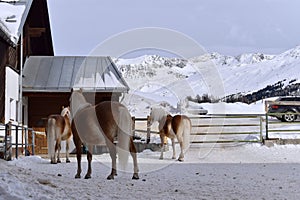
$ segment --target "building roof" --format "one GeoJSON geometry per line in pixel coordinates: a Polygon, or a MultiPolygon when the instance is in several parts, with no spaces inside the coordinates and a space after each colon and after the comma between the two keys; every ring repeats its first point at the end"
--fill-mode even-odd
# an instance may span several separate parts
{"type": "Polygon", "coordinates": [[[30,56],[25,63],[23,73],[23,92],[69,92],[73,89],[77,89],[81,88],[85,90],[99,92],[127,92],[129,89],[128,85],[122,77],[115,64],[110,57],[95,57],[73,56],[30,56]]]}
{"type": "Polygon", "coordinates": [[[21,33],[27,17],[33,0],[14,0],[16,1],[8,0],[0,0],[0,37],[1,37],[9,43],[14,46],[16,46],[18,42],[21,33]]]}

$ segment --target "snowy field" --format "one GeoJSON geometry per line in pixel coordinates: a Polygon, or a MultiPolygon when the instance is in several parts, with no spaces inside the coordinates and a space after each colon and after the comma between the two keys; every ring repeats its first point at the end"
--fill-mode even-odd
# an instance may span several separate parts
{"type": "MultiPolygon", "coordinates": [[[[166,160],[158,160],[159,152],[144,151],[138,154],[140,180],[131,180],[131,159],[126,172],[119,172],[115,180],[105,180],[110,171],[110,159],[108,154],[98,155],[94,157],[92,166],[93,170],[92,179],[87,180],[74,178],[76,171],[76,160],[73,156],[70,163],[63,163],[55,165],[51,165],[48,159],[44,159],[38,156],[24,157],[9,162],[0,160],[0,199],[300,199],[300,146],[289,145],[283,146],[277,146],[269,148],[258,144],[246,144],[223,148],[190,148],[186,155],[186,162],[179,162],[169,159],[171,155],[169,150],[165,156],[166,160]]],[[[86,170],[86,160],[83,156],[83,176],[86,170]]]]}
{"type": "MultiPolygon", "coordinates": [[[[186,154],[184,163],[170,159],[172,151],[165,152],[165,160],[159,160],[160,153],[146,150],[138,154],[140,180],[131,180],[132,174],[132,162],[130,158],[126,169],[118,172],[118,176],[113,180],[105,180],[110,172],[110,158],[108,154],[96,155],[93,160],[92,166],[93,170],[92,179],[74,179],[77,168],[75,155],[72,155],[71,163],[65,163],[64,156],[61,164],[51,165],[47,156],[41,157],[37,156],[23,157],[9,161],[0,160],[0,199],[300,199],[300,145],[290,145],[267,147],[260,144],[245,144],[238,143],[229,145],[197,145],[190,148],[186,154]]],[[[226,104],[226,113],[263,113],[263,102],[250,105],[240,104],[226,104]]],[[[216,105],[203,104],[210,113],[214,110],[219,113],[219,109],[213,109],[216,105]]],[[[83,168],[82,177],[84,177],[87,167],[86,157],[84,155],[82,164],[83,168]]],[[[176,146],[178,155],[180,147],[176,146]]]]}

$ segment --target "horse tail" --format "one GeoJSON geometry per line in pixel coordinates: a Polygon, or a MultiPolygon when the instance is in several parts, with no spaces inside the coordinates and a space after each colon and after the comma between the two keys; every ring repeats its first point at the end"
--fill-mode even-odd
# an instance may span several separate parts
{"type": "Polygon", "coordinates": [[[190,144],[190,135],[192,126],[191,124],[191,120],[187,117],[186,117],[183,122],[183,149],[186,150],[189,148],[190,144]]]}
{"type": "Polygon", "coordinates": [[[50,117],[49,119],[48,117],[47,130],[47,140],[48,150],[48,154],[52,162],[52,160],[55,152],[54,148],[55,134],[56,129],[55,128],[56,126],[55,125],[56,121],[55,118],[50,117]]]}
{"type": "Polygon", "coordinates": [[[119,128],[118,135],[118,139],[117,150],[119,162],[122,168],[125,169],[126,166],[128,161],[129,153],[130,149],[129,148],[130,140],[132,136],[132,120],[130,115],[128,111],[125,107],[121,106],[119,108],[120,113],[119,111],[118,130],[119,128]]]}

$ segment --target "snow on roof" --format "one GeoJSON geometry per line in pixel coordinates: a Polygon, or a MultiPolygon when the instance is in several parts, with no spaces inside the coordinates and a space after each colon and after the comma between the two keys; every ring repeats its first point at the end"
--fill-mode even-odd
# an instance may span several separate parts
{"type": "Polygon", "coordinates": [[[129,88],[114,63],[110,57],[95,57],[73,56],[32,56],[27,59],[24,67],[23,90],[25,92],[69,92],[73,89],[83,88],[85,90],[100,92],[127,92],[129,88]]]}
{"type": "Polygon", "coordinates": [[[32,4],[32,0],[21,0],[17,1],[5,0],[6,1],[1,0],[0,3],[0,36],[4,38],[6,40],[13,45],[17,44],[26,19],[31,5],[32,4]]]}

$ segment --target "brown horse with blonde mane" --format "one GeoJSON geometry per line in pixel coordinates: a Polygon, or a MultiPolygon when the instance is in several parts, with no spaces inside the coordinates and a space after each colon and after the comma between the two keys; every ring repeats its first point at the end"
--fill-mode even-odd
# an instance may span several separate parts
{"type": "Polygon", "coordinates": [[[66,162],[68,163],[70,162],[69,157],[69,146],[72,134],[71,129],[71,125],[70,112],[69,107],[64,108],[63,106],[63,109],[61,113],[61,115],[56,114],[48,116],[46,131],[48,147],[48,154],[50,158],[52,164],[60,163],[61,161],[60,159],[61,141],[66,140],[66,162]],[[57,153],[57,159],[56,156],[56,151],[57,153]]]}
{"type": "Polygon", "coordinates": [[[136,149],[133,142],[132,119],[129,112],[125,106],[117,102],[110,101],[102,102],[94,106],[88,103],[83,95],[81,90],[77,91],[73,91],[70,100],[71,104],[72,124],[73,139],[76,147],[77,159],[78,166],[75,178],[81,178],[81,158],[82,144],[88,147],[87,157],[88,163],[88,169],[85,177],[86,179],[91,178],[92,169],[91,168],[92,155],[93,145],[105,145],[108,147],[112,163],[112,169],[110,174],[107,179],[113,179],[117,175],[116,160],[116,153],[118,153],[119,161],[124,168],[127,163],[129,151],[133,159],[134,171],[132,179],[139,179],[136,149]],[[117,137],[117,146],[113,143],[117,137]]]}
{"type": "Polygon", "coordinates": [[[165,136],[171,139],[172,143],[173,154],[172,159],[176,159],[175,144],[175,139],[176,137],[178,141],[180,146],[181,151],[179,156],[178,161],[184,161],[184,152],[189,146],[190,141],[191,123],[190,119],[187,116],[183,115],[178,115],[172,116],[166,112],[163,108],[159,107],[152,107],[154,108],[151,108],[149,127],[150,126],[156,121],[160,124],[158,126],[161,142],[161,152],[160,159],[163,159],[164,145],[164,138],[165,136]]]}

